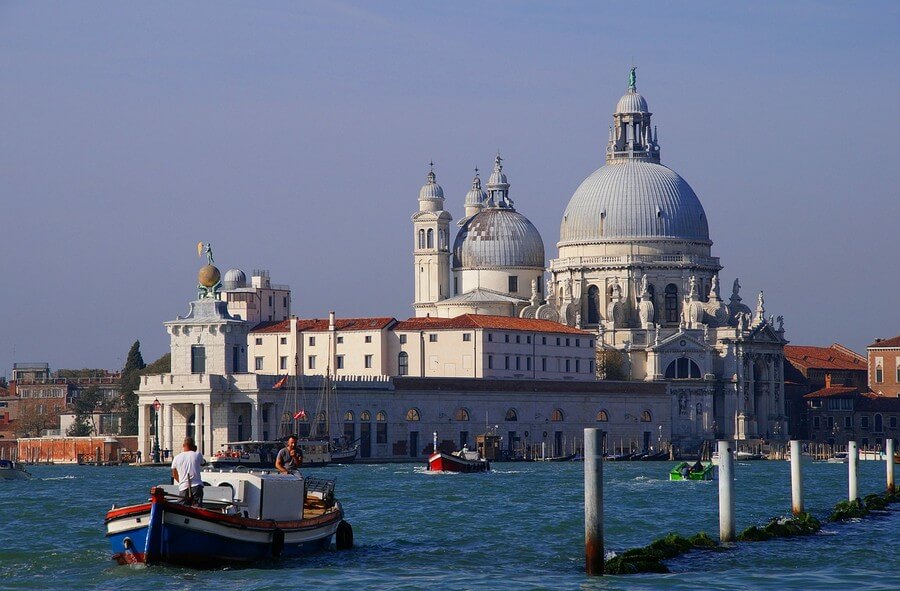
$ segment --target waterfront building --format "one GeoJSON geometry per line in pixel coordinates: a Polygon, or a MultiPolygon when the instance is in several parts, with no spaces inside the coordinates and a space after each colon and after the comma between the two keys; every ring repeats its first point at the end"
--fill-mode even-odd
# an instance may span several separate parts
{"type": "Polygon", "coordinates": [[[252,439],[270,440],[284,435],[282,427],[301,409],[300,435],[309,434],[312,422],[325,420],[318,407],[325,373],[330,373],[341,419],[341,432],[360,440],[362,458],[397,459],[423,457],[431,446],[430,434],[436,431],[443,442],[472,443],[475,435],[491,430],[505,438],[507,449],[519,452],[526,446],[560,452],[578,447],[584,427],[601,425],[607,431],[609,449],[657,449],[671,438],[669,394],[666,385],[594,380],[592,334],[546,320],[470,315],[450,319],[418,317],[403,321],[388,318],[309,320],[295,319],[254,326],[229,314],[226,303],[211,296],[191,302],[189,315],[164,323],[170,336],[171,373],[140,378],[138,447],[147,459],[155,449],[176,449],[181,437],[194,436],[202,453],[215,453],[225,442],[252,439]],[[248,369],[245,355],[248,350],[252,363],[248,369]]]}
{"type": "Polygon", "coordinates": [[[868,385],[869,389],[885,396],[900,397],[900,335],[887,339],[878,339],[867,347],[867,351],[869,374],[869,380],[868,385]]]}
{"type": "Polygon", "coordinates": [[[785,359],[785,414],[789,432],[792,438],[806,439],[810,437],[807,408],[808,404],[805,395],[828,386],[838,386],[866,388],[867,376],[865,357],[839,344],[835,343],[827,347],[786,345],[784,349],[785,359]]]}
{"type": "Polygon", "coordinates": [[[844,447],[851,440],[856,441],[862,449],[872,449],[883,450],[885,441],[892,438],[896,442],[900,437],[900,398],[884,396],[853,386],[829,386],[808,394],[804,398],[808,405],[809,439],[814,442],[825,443],[844,447]]]}

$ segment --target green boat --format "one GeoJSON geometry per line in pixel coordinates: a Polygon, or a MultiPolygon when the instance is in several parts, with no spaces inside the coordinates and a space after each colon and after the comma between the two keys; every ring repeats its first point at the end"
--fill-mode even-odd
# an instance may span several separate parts
{"type": "Polygon", "coordinates": [[[669,472],[669,481],[700,480],[713,480],[714,470],[714,465],[710,462],[700,464],[701,468],[697,471],[696,464],[693,465],[686,462],[682,462],[676,466],[669,472]]]}

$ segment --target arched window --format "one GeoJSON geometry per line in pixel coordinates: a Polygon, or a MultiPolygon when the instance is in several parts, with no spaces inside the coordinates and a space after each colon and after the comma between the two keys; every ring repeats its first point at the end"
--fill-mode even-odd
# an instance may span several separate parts
{"type": "Polygon", "coordinates": [[[420,249],[424,249],[425,247],[425,231],[424,229],[420,229],[418,233],[418,248],[420,249]]]}
{"type": "Polygon", "coordinates": [[[354,419],[354,413],[351,411],[347,411],[344,415],[344,421],[347,422],[352,422],[354,419]]]}
{"type": "Polygon", "coordinates": [[[409,370],[408,365],[408,354],[405,352],[400,352],[398,355],[398,376],[404,376],[408,375],[409,370]]]}
{"type": "Polygon", "coordinates": [[[876,433],[881,433],[883,430],[883,418],[882,414],[875,414],[874,419],[874,429],[876,433]]]}
{"type": "Polygon", "coordinates": [[[420,414],[418,410],[414,408],[412,408],[407,411],[406,416],[406,421],[420,421],[420,414]]]}
{"type": "Polygon", "coordinates": [[[609,416],[607,411],[605,410],[601,410],[597,413],[596,418],[596,420],[600,422],[608,422],[609,420],[609,416]]]}
{"type": "Polygon", "coordinates": [[[588,288],[588,307],[587,320],[588,324],[598,324],[600,320],[599,305],[599,288],[593,285],[588,288]]]}
{"type": "Polygon", "coordinates": [[[652,422],[652,416],[649,410],[646,410],[641,413],[640,420],[642,422],[652,422]]]}
{"type": "Polygon", "coordinates": [[[551,414],[550,419],[553,422],[560,422],[564,421],[564,414],[562,410],[558,409],[554,409],[551,414]]]}
{"type": "Polygon", "coordinates": [[[366,422],[371,421],[371,413],[368,411],[362,411],[360,414],[360,421],[366,422]]]}
{"type": "Polygon", "coordinates": [[[455,411],[454,418],[457,421],[469,421],[469,413],[467,409],[463,408],[460,408],[455,411]]]}
{"type": "Polygon", "coordinates": [[[654,304],[654,310],[653,317],[649,320],[652,322],[656,322],[657,316],[657,312],[655,296],[655,288],[653,284],[648,283],[647,288],[648,293],[650,298],[650,302],[654,304]]]}
{"type": "Polygon", "coordinates": [[[665,321],[670,323],[679,322],[678,305],[678,289],[676,285],[669,283],[665,289],[665,321]]]}
{"type": "Polygon", "coordinates": [[[427,231],[427,248],[431,249],[432,248],[434,247],[434,233],[433,229],[429,228],[427,231]]]}
{"type": "Polygon", "coordinates": [[[379,411],[376,415],[376,421],[381,422],[387,421],[386,420],[386,413],[383,411],[379,411]]]}
{"type": "Polygon", "coordinates": [[[438,242],[438,248],[443,250],[446,246],[446,235],[444,230],[443,229],[439,229],[438,236],[439,237],[438,242]]]}
{"type": "Polygon", "coordinates": [[[692,360],[686,357],[681,357],[671,362],[667,367],[665,375],[665,379],[701,379],[701,374],[699,366],[692,360]]]}
{"type": "Polygon", "coordinates": [[[516,410],[511,408],[507,410],[505,417],[505,421],[510,422],[516,422],[517,420],[517,414],[516,410]]]}

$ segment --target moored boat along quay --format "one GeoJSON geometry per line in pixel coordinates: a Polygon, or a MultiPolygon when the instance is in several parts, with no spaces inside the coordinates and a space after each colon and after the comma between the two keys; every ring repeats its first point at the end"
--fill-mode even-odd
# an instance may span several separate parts
{"type": "MultiPolygon", "coordinates": [[[[40,575],[43,588],[107,589],[117,585],[139,590],[184,586],[230,590],[273,589],[299,585],[333,588],[362,585],[368,588],[516,588],[695,589],[697,576],[703,576],[704,588],[764,588],[803,589],[825,585],[873,589],[890,588],[897,564],[892,547],[884,543],[900,525],[900,515],[895,506],[873,518],[843,523],[827,523],[828,514],[847,494],[847,465],[813,461],[804,466],[808,487],[805,493],[806,510],[822,521],[822,532],[801,538],[737,544],[727,552],[693,551],[665,562],[673,573],[589,579],[583,570],[583,466],[580,462],[496,463],[486,475],[428,473],[423,463],[337,466],[305,470],[305,477],[335,479],[347,518],[354,526],[354,548],[268,562],[247,568],[206,571],[163,566],[137,570],[114,565],[101,521],[113,501],[120,506],[148,497],[148,482],[165,481],[169,468],[106,468],[87,466],[30,466],[35,480],[3,482],[6,520],[0,534],[0,572],[4,588],[27,588],[40,575]],[[33,533],[36,528],[70,532],[51,546],[33,533]],[[451,572],[440,566],[450,559],[456,566],[451,572]]],[[[668,482],[668,473],[676,462],[624,462],[605,465],[605,540],[608,556],[645,545],[672,532],[688,537],[702,531],[715,538],[718,526],[717,481],[668,482]]],[[[775,515],[789,515],[791,498],[789,462],[736,462],[735,467],[735,517],[738,531],[765,524],[775,515]]],[[[859,462],[860,493],[881,490],[884,482],[884,463],[859,462]]]]}

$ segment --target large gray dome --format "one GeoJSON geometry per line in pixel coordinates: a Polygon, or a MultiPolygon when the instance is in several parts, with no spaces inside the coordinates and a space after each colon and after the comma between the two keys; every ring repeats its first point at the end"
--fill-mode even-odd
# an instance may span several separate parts
{"type": "Polygon", "coordinates": [[[528,219],[511,208],[486,208],[466,221],[457,234],[453,249],[453,268],[531,267],[541,268],[545,266],[543,241],[538,231],[528,219]]]}
{"type": "Polygon", "coordinates": [[[669,238],[709,242],[708,224],[702,205],[693,190],[683,178],[667,167],[644,160],[630,159],[605,165],[586,178],[575,192],[567,205],[561,225],[559,245],[631,238],[669,238]]]}

